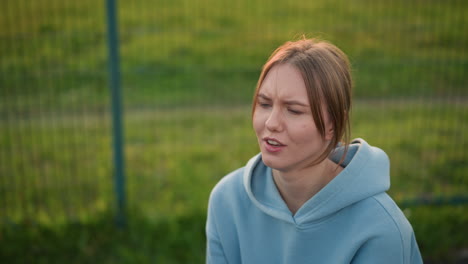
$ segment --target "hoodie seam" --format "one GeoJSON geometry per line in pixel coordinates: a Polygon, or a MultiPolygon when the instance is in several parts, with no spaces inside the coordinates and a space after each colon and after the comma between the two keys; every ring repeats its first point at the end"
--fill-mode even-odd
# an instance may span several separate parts
{"type": "Polygon", "coordinates": [[[386,214],[391,220],[391,221],[395,226],[398,231],[399,236],[400,240],[400,245],[402,253],[402,263],[406,263],[405,260],[405,256],[404,241],[402,233],[400,228],[397,222],[392,215],[387,209],[385,205],[384,205],[374,196],[370,197],[375,200],[382,208],[386,214]]]}

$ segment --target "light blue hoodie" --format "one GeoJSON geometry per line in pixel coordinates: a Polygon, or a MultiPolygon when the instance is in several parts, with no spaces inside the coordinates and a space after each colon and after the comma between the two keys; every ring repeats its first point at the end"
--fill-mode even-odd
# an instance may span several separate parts
{"type": "MultiPolygon", "coordinates": [[[[414,263],[423,263],[411,225],[391,198],[385,192],[390,188],[388,156],[381,150],[371,146],[361,139],[352,141],[343,165],[343,171],[308,201],[293,216],[281,197],[272,178],[272,170],[263,163],[260,154],[252,158],[245,167],[237,170],[224,177],[213,190],[210,197],[206,229],[207,239],[207,263],[253,263],[257,264],[268,263],[296,264],[309,263],[337,264],[344,263],[377,263],[381,264],[414,263]]],[[[340,158],[343,150],[339,148],[331,158],[336,163],[340,158]]]]}

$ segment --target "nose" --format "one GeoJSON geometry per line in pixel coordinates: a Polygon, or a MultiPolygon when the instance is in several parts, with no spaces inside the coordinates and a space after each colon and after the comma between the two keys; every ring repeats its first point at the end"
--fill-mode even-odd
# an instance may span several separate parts
{"type": "Polygon", "coordinates": [[[274,108],[273,108],[268,117],[266,121],[265,120],[265,125],[268,130],[278,132],[282,130],[283,128],[283,122],[281,114],[281,112],[274,108]]]}

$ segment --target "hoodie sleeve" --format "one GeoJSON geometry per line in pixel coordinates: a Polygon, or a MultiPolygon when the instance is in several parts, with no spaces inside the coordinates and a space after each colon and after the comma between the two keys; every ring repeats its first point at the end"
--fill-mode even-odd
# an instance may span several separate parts
{"type": "Polygon", "coordinates": [[[219,191],[219,187],[214,189],[210,196],[208,207],[208,213],[206,227],[206,260],[206,264],[221,264],[228,263],[225,254],[221,241],[219,237],[216,218],[216,212],[215,208],[217,204],[218,199],[217,198],[219,191]]]}
{"type": "Polygon", "coordinates": [[[373,263],[390,264],[422,264],[423,262],[413,233],[411,236],[411,241],[407,244],[410,246],[405,246],[406,243],[404,243],[400,236],[394,236],[392,237],[386,236],[375,238],[370,240],[359,249],[351,263],[354,264],[369,264],[373,263]]]}
{"type": "Polygon", "coordinates": [[[226,263],[227,264],[227,261],[225,257],[224,252],[222,245],[216,235],[210,234],[207,233],[207,242],[206,263],[209,264],[222,264],[226,263]]]}
{"type": "Polygon", "coordinates": [[[213,189],[210,195],[208,206],[208,213],[206,227],[206,236],[207,240],[206,255],[206,263],[213,264],[236,263],[241,263],[240,256],[238,240],[237,235],[236,224],[234,223],[235,215],[242,214],[238,208],[245,208],[241,206],[243,199],[240,195],[246,196],[243,184],[243,167],[223,177],[213,189]]]}

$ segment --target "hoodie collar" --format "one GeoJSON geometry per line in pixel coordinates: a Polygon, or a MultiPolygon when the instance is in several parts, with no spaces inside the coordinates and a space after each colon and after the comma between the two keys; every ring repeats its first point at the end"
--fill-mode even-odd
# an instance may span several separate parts
{"type": "MultiPolygon", "coordinates": [[[[247,193],[252,202],[261,210],[273,217],[295,224],[299,226],[320,221],[327,218],[345,207],[361,200],[385,191],[389,188],[390,184],[389,179],[389,163],[388,158],[382,150],[370,146],[362,139],[356,139],[349,145],[347,153],[343,163],[344,170],[339,174],[315,195],[311,198],[293,215],[292,214],[283,200],[274,182],[272,175],[272,170],[264,164],[261,158],[261,154],[256,155],[248,162],[244,171],[244,186],[247,193]]],[[[338,163],[345,148],[340,145],[329,158],[335,162],[338,163]]]]}

